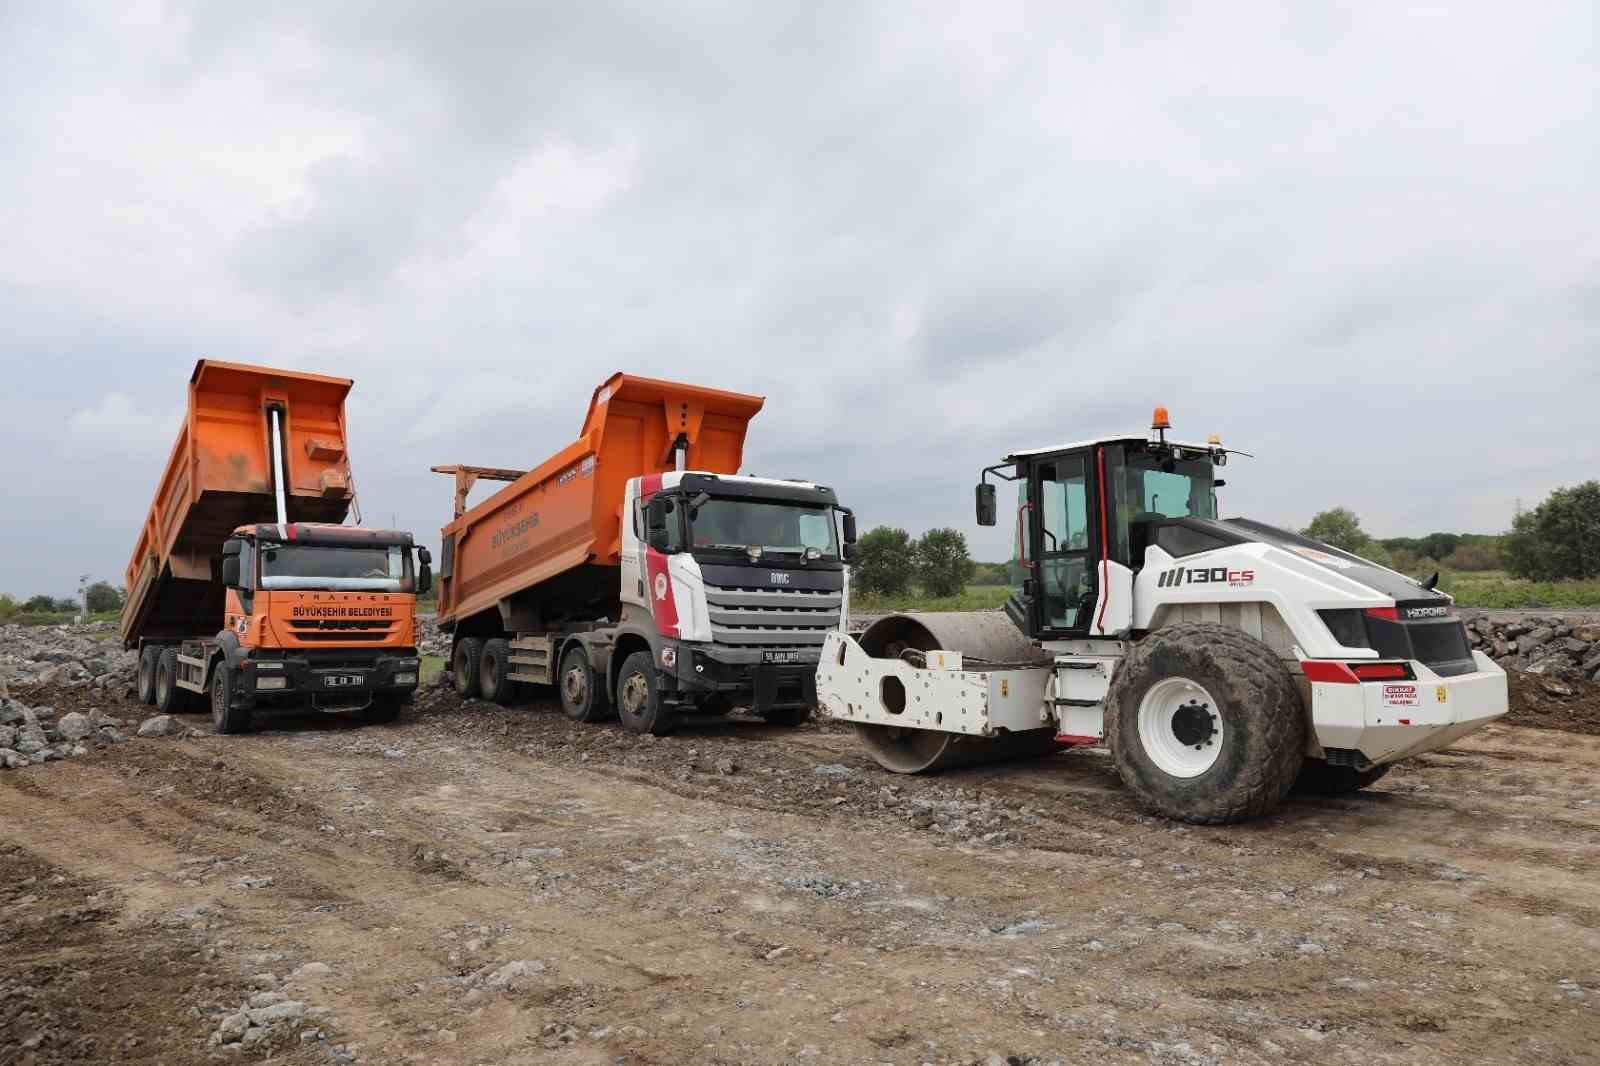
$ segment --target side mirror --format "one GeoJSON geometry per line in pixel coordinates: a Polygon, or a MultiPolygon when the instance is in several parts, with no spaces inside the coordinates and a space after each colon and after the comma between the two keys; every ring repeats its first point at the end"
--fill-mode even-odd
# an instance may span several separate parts
{"type": "Polygon", "coordinates": [[[232,554],[223,556],[221,568],[221,576],[223,584],[228,587],[237,588],[240,584],[240,558],[238,554],[232,554]]]}
{"type": "Polygon", "coordinates": [[[424,565],[431,565],[431,551],[426,547],[418,547],[417,552],[417,557],[419,562],[424,565]]]}
{"type": "Polygon", "coordinates": [[[237,557],[242,553],[244,542],[242,538],[230,538],[224,541],[222,549],[222,553],[224,557],[237,557]]]}
{"type": "Polygon", "coordinates": [[[852,541],[847,541],[841,546],[842,558],[845,562],[849,563],[854,561],[856,557],[856,544],[852,541]]]}
{"type": "Polygon", "coordinates": [[[977,524],[981,526],[995,526],[997,522],[997,510],[996,487],[993,483],[983,482],[976,486],[975,492],[976,504],[976,516],[977,524]]]}
{"type": "MultiPolygon", "coordinates": [[[[843,539],[846,546],[853,546],[858,540],[856,517],[852,511],[843,511],[843,539]]],[[[847,553],[844,557],[848,560],[853,553],[847,553]]]]}
{"type": "Polygon", "coordinates": [[[657,496],[648,502],[645,509],[646,527],[646,543],[650,548],[665,553],[672,551],[669,527],[669,520],[674,508],[671,500],[657,496]]]}
{"type": "Polygon", "coordinates": [[[432,571],[427,558],[423,556],[416,580],[416,595],[423,595],[432,589],[432,571]]]}

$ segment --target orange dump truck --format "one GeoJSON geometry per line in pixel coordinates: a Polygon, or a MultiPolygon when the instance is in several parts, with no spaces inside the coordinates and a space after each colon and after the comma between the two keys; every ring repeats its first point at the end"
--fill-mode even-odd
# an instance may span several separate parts
{"type": "Polygon", "coordinates": [[[779,724],[802,721],[815,701],[814,675],[822,642],[845,616],[848,559],[855,536],[854,517],[825,485],[738,475],[748,423],[763,406],[761,397],[617,373],[594,391],[579,437],[530,471],[461,466],[434,467],[456,478],[454,519],[442,529],[439,605],[440,626],[453,634],[451,669],[458,692],[506,702],[518,683],[556,685],[567,716],[586,722],[616,716],[635,731],[668,732],[684,712],[721,713],[742,705],[779,724]],[[466,495],[480,478],[512,484],[469,509],[466,495]]]}
{"type": "Polygon", "coordinates": [[[206,696],[219,732],[245,732],[256,708],[287,704],[364,712],[370,720],[392,720],[417,686],[420,663],[415,646],[415,599],[431,582],[427,549],[414,548],[411,533],[341,525],[355,501],[346,447],[344,404],[351,380],[201,359],[190,378],[187,412],[126,571],[128,594],[120,620],[123,643],[139,650],[137,684],[139,698],[169,713],[206,696]]]}

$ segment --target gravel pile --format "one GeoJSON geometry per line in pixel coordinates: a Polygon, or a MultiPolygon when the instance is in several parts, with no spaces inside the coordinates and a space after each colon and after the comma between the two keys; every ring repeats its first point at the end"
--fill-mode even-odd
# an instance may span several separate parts
{"type": "Polygon", "coordinates": [[[1506,668],[1567,681],[1591,680],[1600,681],[1600,623],[1586,623],[1558,615],[1542,616],[1529,615],[1506,621],[1483,615],[1466,622],[1470,643],[1506,668]]]}
{"type": "Polygon", "coordinates": [[[133,684],[137,657],[136,653],[122,649],[114,622],[95,622],[84,625],[29,626],[12,624],[0,625],[0,680],[15,683],[56,685],[74,688],[113,689],[133,684]]]}
{"type": "Polygon", "coordinates": [[[86,713],[73,711],[58,716],[55,708],[48,706],[30,707],[8,696],[0,695],[0,769],[10,769],[88,754],[92,749],[125,742],[123,720],[103,715],[97,711],[86,713]]]}

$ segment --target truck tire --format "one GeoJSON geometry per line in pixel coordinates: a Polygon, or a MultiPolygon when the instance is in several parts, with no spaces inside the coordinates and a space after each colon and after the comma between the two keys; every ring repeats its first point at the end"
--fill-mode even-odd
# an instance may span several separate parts
{"type": "Polygon", "coordinates": [[[153,690],[153,706],[163,714],[178,713],[182,708],[182,691],[176,687],[177,652],[174,647],[168,646],[162,648],[157,656],[153,690]]]}
{"type": "Polygon", "coordinates": [[[240,706],[235,692],[233,667],[225,662],[219,662],[213,670],[210,699],[212,720],[216,732],[220,734],[240,734],[250,731],[252,715],[249,709],[240,706]]]}
{"type": "Polygon", "coordinates": [[[369,724],[389,724],[398,720],[403,707],[410,702],[411,693],[395,691],[379,691],[374,693],[371,702],[361,713],[363,721],[369,724]]]}
{"type": "Polygon", "coordinates": [[[516,685],[507,675],[511,672],[509,642],[502,638],[493,638],[484,642],[480,656],[478,669],[479,689],[483,698],[503,706],[511,704],[516,685]]]}
{"type": "Polygon", "coordinates": [[[1238,629],[1211,623],[1185,623],[1157,630],[1138,643],[1119,665],[1105,700],[1106,741],[1123,781],[1149,806],[1166,817],[1204,825],[1234,822],[1266,814],[1286,795],[1301,770],[1308,726],[1304,703],[1285,665],[1269,647],[1238,629]]]}
{"type": "Polygon", "coordinates": [[[664,735],[671,733],[677,726],[678,716],[674,710],[663,705],[660,699],[656,671],[652,652],[644,650],[630,654],[624,662],[618,675],[616,687],[616,703],[619,717],[625,727],[634,732],[664,735]]]}
{"type": "Polygon", "coordinates": [[[466,637],[457,641],[452,656],[452,676],[455,692],[464,699],[477,697],[479,686],[479,668],[483,643],[476,638],[466,637]]]}
{"type": "Polygon", "coordinates": [[[593,670],[587,650],[581,644],[573,644],[563,655],[560,661],[558,684],[563,712],[571,720],[584,723],[598,722],[615,716],[606,689],[604,678],[593,670]]]}
{"type": "Polygon", "coordinates": [[[1332,765],[1321,759],[1306,758],[1295,784],[1296,791],[1329,796],[1343,795],[1361,790],[1375,783],[1389,772],[1393,764],[1374,766],[1364,770],[1357,770],[1353,767],[1332,765]]]}
{"type": "Polygon", "coordinates": [[[155,676],[161,648],[155,645],[147,645],[141,649],[137,662],[136,683],[137,699],[146,705],[155,703],[155,676]]]}
{"type": "Polygon", "coordinates": [[[772,710],[762,713],[763,720],[772,725],[791,727],[799,726],[810,719],[813,709],[809,706],[797,706],[772,710]]]}

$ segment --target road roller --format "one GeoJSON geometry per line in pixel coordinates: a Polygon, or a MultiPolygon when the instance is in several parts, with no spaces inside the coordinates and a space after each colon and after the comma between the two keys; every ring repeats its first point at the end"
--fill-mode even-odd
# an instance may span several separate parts
{"type": "Polygon", "coordinates": [[[826,638],[815,679],[821,714],[851,724],[876,762],[894,773],[923,773],[996,760],[1046,756],[1075,745],[1106,748],[1124,782],[1148,808],[1168,817],[1194,823],[1227,823],[1262,816],[1296,787],[1332,795],[1371,786],[1401,759],[1445,747],[1507,712],[1507,676],[1490,658],[1472,649],[1452,599],[1433,586],[1304,535],[1249,519],[1218,517],[1219,472],[1233,452],[1214,435],[1205,444],[1168,440],[1168,412],[1157,407],[1150,431],[1011,453],[983,471],[975,492],[978,524],[998,524],[998,481],[1016,486],[1009,596],[1002,611],[894,614],[877,619],[855,638],[841,630],[826,638]]]}

